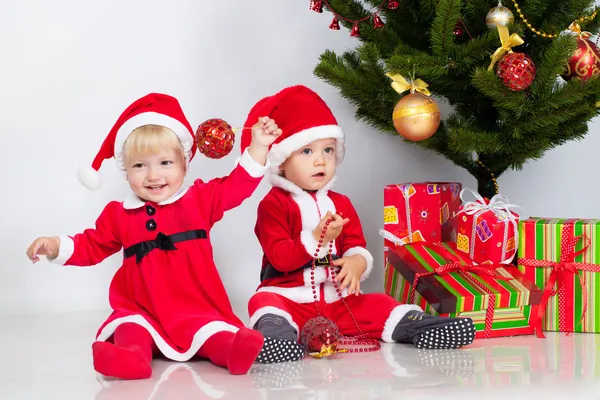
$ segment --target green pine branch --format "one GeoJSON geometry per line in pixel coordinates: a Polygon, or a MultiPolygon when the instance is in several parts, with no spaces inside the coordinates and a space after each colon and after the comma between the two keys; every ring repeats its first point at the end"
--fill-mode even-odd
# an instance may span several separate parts
{"type": "MultiPolygon", "coordinates": [[[[511,0],[503,4],[514,12],[515,22],[509,29],[523,38],[526,43],[511,50],[530,55],[536,68],[534,82],[523,91],[512,91],[497,77],[496,68],[489,69],[492,53],[501,46],[497,31],[486,27],[485,18],[488,11],[497,4],[497,0],[404,0],[398,10],[381,10],[386,27],[373,30],[371,21],[366,21],[360,26],[361,36],[355,49],[337,54],[329,49],[321,55],[314,71],[315,75],[336,88],[355,108],[355,117],[380,132],[398,137],[391,118],[396,103],[409,92],[398,94],[391,87],[387,72],[399,73],[406,78],[420,78],[427,83],[434,99],[445,99],[454,111],[442,121],[434,135],[423,141],[410,143],[446,158],[467,171],[477,179],[484,196],[492,196],[489,171],[476,163],[479,159],[497,177],[510,169],[520,170],[530,161],[542,158],[547,151],[574,140],[581,140],[587,135],[589,122],[599,114],[600,78],[564,80],[561,76],[576,46],[575,36],[565,34],[549,39],[535,34],[519,18],[511,0]],[[453,33],[456,25],[462,19],[468,32],[459,37],[453,33]]],[[[519,0],[520,7],[535,28],[548,33],[563,32],[575,19],[592,14],[595,9],[593,0],[519,0]]],[[[339,13],[351,19],[363,18],[381,3],[377,0],[331,0],[330,4],[339,13]]],[[[600,29],[600,15],[581,24],[583,29],[595,33],[600,29]]],[[[348,31],[353,24],[339,20],[348,31]]]]}

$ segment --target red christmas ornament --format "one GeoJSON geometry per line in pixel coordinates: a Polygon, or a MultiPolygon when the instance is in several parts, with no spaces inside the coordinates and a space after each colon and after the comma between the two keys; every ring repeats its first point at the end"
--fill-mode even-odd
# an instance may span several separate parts
{"type": "Polygon", "coordinates": [[[210,119],[200,124],[196,132],[197,140],[197,146],[200,152],[207,157],[214,159],[219,159],[229,154],[233,148],[235,141],[235,134],[233,129],[228,123],[221,119],[210,119]]]}
{"type": "Polygon", "coordinates": [[[340,30],[340,27],[339,22],[337,17],[334,17],[329,27],[329,29],[336,30],[340,30]]]}
{"type": "Polygon", "coordinates": [[[454,28],[453,33],[456,36],[461,36],[464,34],[464,30],[460,23],[461,22],[457,22],[457,23],[454,28]]]}
{"type": "Polygon", "coordinates": [[[357,37],[359,37],[360,36],[360,32],[358,22],[355,22],[351,32],[350,36],[357,37]]]}
{"type": "Polygon", "coordinates": [[[333,321],[321,316],[317,316],[308,320],[301,330],[300,341],[308,353],[312,356],[318,358],[326,357],[336,353],[338,350],[339,341],[341,336],[340,331],[333,321]]]}
{"type": "Polygon", "coordinates": [[[391,10],[394,10],[398,8],[399,7],[399,3],[398,1],[390,0],[388,3],[387,8],[391,10]]]}
{"type": "Polygon", "coordinates": [[[321,0],[315,0],[310,2],[310,9],[318,13],[322,13],[323,11],[323,1],[321,0]]]}
{"type": "Polygon", "coordinates": [[[381,28],[385,25],[379,16],[380,15],[375,14],[373,18],[374,28],[375,29],[381,28]]]}
{"type": "Polygon", "coordinates": [[[536,74],[536,68],[531,58],[527,55],[523,53],[517,53],[515,52],[506,54],[497,64],[497,75],[502,79],[504,83],[510,90],[517,91],[524,90],[532,84],[536,74]]]}
{"type": "Polygon", "coordinates": [[[592,35],[588,32],[583,32],[578,35],[577,42],[577,47],[569,61],[562,76],[567,81],[575,77],[581,78],[583,80],[600,75],[600,51],[594,43],[588,39],[592,35]]]}

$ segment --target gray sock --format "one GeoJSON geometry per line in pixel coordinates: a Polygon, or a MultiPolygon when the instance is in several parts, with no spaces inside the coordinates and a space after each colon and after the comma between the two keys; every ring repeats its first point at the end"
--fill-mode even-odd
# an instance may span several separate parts
{"type": "Polygon", "coordinates": [[[296,341],[297,339],[297,330],[284,318],[278,315],[272,314],[265,314],[259,318],[253,327],[253,329],[260,331],[265,336],[274,339],[296,341]]]}
{"type": "Polygon", "coordinates": [[[414,334],[415,328],[415,324],[410,323],[425,318],[432,317],[420,311],[415,310],[411,310],[406,313],[396,326],[392,334],[392,338],[395,342],[406,343],[412,343],[412,338],[414,334]]]}

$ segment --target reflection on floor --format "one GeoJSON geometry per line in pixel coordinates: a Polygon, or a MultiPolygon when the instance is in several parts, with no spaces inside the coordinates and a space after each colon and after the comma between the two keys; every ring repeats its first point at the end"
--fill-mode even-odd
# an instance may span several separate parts
{"type": "Polygon", "coordinates": [[[545,340],[533,336],[478,340],[470,347],[458,350],[419,350],[410,346],[385,344],[380,351],[366,354],[341,354],[322,360],[308,358],[298,362],[254,366],[247,376],[231,376],[222,369],[202,360],[185,363],[176,363],[163,360],[154,361],[154,373],[152,379],[137,381],[122,381],[106,379],[96,375],[92,368],[90,347],[100,314],[67,314],[6,318],[1,320],[0,342],[4,359],[0,366],[0,399],[95,399],[99,400],[178,399],[421,399],[428,398],[461,399],[468,398],[505,399],[509,396],[516,398],[555,398],[600,399],[600,335],[586,334],[568,335],[548,332],[545,340]]]}

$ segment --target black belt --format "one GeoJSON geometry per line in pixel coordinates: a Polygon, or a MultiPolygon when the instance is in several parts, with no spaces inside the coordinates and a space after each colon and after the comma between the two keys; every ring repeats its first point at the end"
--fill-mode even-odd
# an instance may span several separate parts
{"type": "Polygon", "coordinates": [[[174,243],[190,240],[207,238],[207,234],[205,230],[191,230],[170,235],[166,235],[161,232],[158,233],[156,239],[138,243],[129,247],[124,250],[124,254],[125,258],[135,255],[137,263],[140,263],[144,256],[154,249],[169,250],[176,250],[174,243]]]}
{"type": "MultiPolygon", "coordinates": [[[[260,279],[261,282],[267,279],[271,279],[293,273],[297,271],[312,267],[312,261],[309,262],[297,269],[286,273],[277,270],[271,265],[273,264],[268,264],[261,270],[260,279]]],[[[337,259],[340,257],[336,255],[329,254],[315,261],[315,266],[318,267],[329,266],[332,261],[337,259]]]]}

